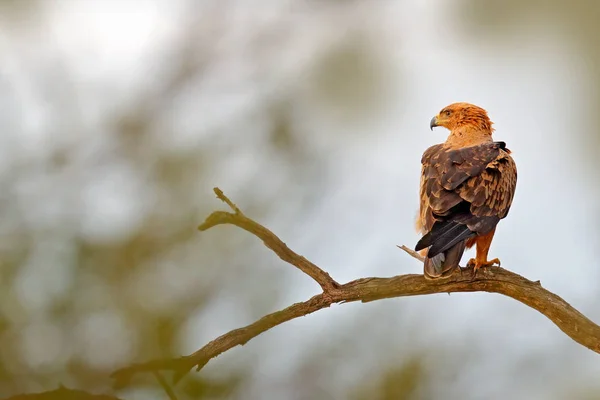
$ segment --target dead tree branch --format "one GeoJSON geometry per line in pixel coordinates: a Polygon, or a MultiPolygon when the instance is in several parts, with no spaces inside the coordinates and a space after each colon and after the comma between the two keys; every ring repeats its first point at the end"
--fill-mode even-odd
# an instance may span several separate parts
{"type": "Polygon", "coordinates": [[[251,219],[247,218],[233,202],[227,198],[219,188],[214,188],[214,191],[218,198],[227,204],[235,212],[233,213],[218,211],[211,214],[204,223],[199,226],[199,231],[205,231],[217,225],[224,224],[233,224],[253,234],[263,240],[263,243],[274,252],[283,260],[293,265],[317,282],[320,285],[324,292],[339,287],[338,283],[332,279],[330,275],[305,258],[297,254],[293,251],[271,231],[251,219]]]}
{"type": "MultiPolygon", "coordinates": [[[[322,287],[322,292],[306,301],[294,304],[284,309],[267,315],[249,325],[226,333],[210,342],[192,354],[175,359],[157,360],[131,366],[115,371],[112,375],[117,386],[126,385],[134,374],[141,372],[154,372],[160,370],[168,370],[175,371],[175,382],[195,366],[198,371],[213,358],[238,345],[243,345],[253,338],[266,331],[289,320],[307,315],[336,303],[342,303],[358,301],[366,302],[389,298],[442,293],[483,291],[501,294],[512,298],[538,311],[548,318],[570,338],[595,352],[600,354],[600,327],[579,312],[560,297],[543,288],[539,281],[532,281],[499,267],[482,269],[475,277],[465,269],[443,280],[427,280],[421,275],[412,274],[383,278],[370,277],[358,279],[344,284],[339,284],[320,268],[303,257],[294,252],[271,231],[244,215],[235,204],[226,197],[220,189],[214,188],[216,195],[232,209],[234,213],[219,211],[213,212],[199,228],[202,232],[222,223],[235,225],[257,236],[275,253],[283,260],[293,265],[317,282],[322,287]]],[[[398,246],[414,257],[423,260],[419,254],[404,246],[398,246]]]]}

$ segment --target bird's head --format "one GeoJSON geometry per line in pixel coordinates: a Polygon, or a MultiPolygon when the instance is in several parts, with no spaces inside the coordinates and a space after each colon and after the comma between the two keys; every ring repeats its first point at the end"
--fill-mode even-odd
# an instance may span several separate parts
{"type": "Polygon", "coordinates": [[[433,117],[430,123],[431,131],[433,127],[440,126],[444,127],[452,131],[462,127],[471,127],[478,130],[489,132],[490,136],[493,131],[492,125],[493,123],[489,118],[486,111],[482,108],[472,104],[462,102],[451,104],[442,109],[437,115],[433,117]]]}

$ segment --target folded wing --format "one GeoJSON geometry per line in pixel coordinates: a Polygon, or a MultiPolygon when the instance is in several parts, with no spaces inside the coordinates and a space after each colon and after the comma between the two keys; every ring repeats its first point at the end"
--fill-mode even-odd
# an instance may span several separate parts
{"type": "Polygon", "coordinates": [[[459,149],[450,149],[441,145],[432,146],[423,154],[422,161],[420,220],[423,236],[416,246],[416,250],[429,248],[427,258],[432,258],[451,249],[458,244],[472,237],[490,232],[502,218],[507,216],[513,199],[517,177],[516,167],[508,149],[503,142],[491,142],[475,146],[459,149]]]}

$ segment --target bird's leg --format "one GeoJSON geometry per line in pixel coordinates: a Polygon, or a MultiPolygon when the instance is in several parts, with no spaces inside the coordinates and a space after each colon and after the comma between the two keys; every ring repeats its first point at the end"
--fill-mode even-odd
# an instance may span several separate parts
{"type": "Polygon", "coordinates": [[[500,266],[501,264],[499,259],[497,258],[490,260],[487,259],[489,250],[495,231],[495,228],[487,234],[476,238],[476,257],[469,260],[466,267],[473,267],[473,278],[475,278],[477,272],[480,268],[485,267],[500,266]]]}

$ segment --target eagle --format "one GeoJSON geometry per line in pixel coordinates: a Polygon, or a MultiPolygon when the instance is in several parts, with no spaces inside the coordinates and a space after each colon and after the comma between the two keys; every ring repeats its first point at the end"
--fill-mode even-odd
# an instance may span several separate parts
{"type": "Polygon", "coordinates": [[[467,267],[473,267],[474,275],[481,267],[500,266],[500,259],[488,260],[488,253],[498,222],[507,216],[513,200],[517,179],[516,165],[505,142],[494,141],[492,137],[492,122],[483,108],[468,103],[460,102],[447,106],[431,119],[430,128],[444,127],[451,131],[445,142],[431,146],[423,153],[421,161],[420,204],[417,220],[417,230],[423,235],[414,248],[424,256],[424,276],[430,280],[449,276],[457,269],[465,249],[476,245],[476,256],[468,262],[467,267]]]}

